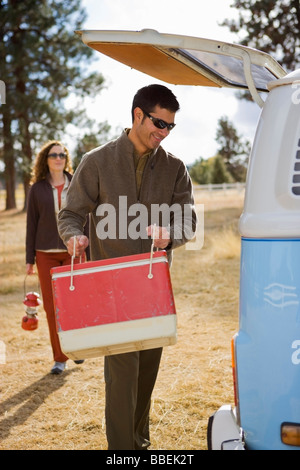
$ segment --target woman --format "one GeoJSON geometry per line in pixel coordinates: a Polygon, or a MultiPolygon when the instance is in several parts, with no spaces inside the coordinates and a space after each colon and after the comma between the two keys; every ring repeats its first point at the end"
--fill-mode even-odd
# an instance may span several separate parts
{"type": "MultiPolygon", "coordinates": [[[[57,231],[57,216],[60,209],[64,206],[68,187],[72,177],[72,171],[70,155],[68,150],[61,142],[53,140],[46,143],[41,149],[37,156],[33,170],[32,185],[29,194],[27,216],[26,245],[26,271],[28,275],[34,274],[34,266],[36,262],[43,300],[43,305],[46,312],[51,344],[55,363],[51,370],[51,374],[59,374],[64,371],[68,357],[62,352],[56,328],[55,313],[53,301],[50,269],[58,266],[71,264],[71,258],[57,231]]],[[[84,361],[75,361],[76,364],[84,361]]]]}

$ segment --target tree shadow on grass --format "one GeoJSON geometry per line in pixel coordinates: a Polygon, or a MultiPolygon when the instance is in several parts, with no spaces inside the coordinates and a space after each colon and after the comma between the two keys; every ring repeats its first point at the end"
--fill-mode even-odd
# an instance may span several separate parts
{"type": "Polygon", "coordinates": [[[45,401],[45,399],[64,385],[69,374],[73,372],[75,369],[66,371],[61,375],[56,375],[48,374],[11,397],[2,403],[0,403],[0,417],[4,416],[0,423],[0,439],[4,440],[9,435],[12,428],[24,423],[45,401]],[[22,406],[11,416],[5,417],[6,413],[13,408],[22,404],[22,406]]]}

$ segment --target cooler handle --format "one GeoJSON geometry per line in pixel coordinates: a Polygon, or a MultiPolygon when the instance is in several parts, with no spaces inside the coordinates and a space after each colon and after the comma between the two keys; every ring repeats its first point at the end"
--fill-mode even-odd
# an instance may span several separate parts
{"type": "MultiPolygon", "coordinates": [[[[156,224],[154,224],[153,227],[151,237],[152,235],[152,242],[151,247],[150,258],[149,271],[148,278],[151,279],[153,278],[152,269],[153,256],[154,248],[155,234],[156,224]]],[[[158,248],[155,250],[158,251],[158,248]]]]}
{"type": "MultiPolygon", "coordinates": [[[[153,278],[152,270],[153,256],[154,248],[155,234],[156,224],[154,224],[152,232],[152,242],[151,247],[150,258],[149,271],[148,278],[151,279],[153,278]]],[[[75,255],[76,239],[76,235],[72,238],[74,239],[73,254],[71,258],[71,262],[70,281],[70,285],[69,290],[74,292],[75,288],[75,287],[73,283],[73,271],[75,255]]],[[[80,263],[81,261],[81,256],[80,258],[80,263]]]]}
{"type": "MultiPolygon", "coordinates": [[[[75,289],[75,287],[73,283],[73,270],[75,255],[76,240],[76,236],[73,237],[74,241],[73,250],[73,254],[71,258],[71,268],[70,281],[70,285],[69,289],[70,291],[74,291],[75,289]]],[[[82,262],[82,258],[80,255],[80,263],[82,262]]]]}

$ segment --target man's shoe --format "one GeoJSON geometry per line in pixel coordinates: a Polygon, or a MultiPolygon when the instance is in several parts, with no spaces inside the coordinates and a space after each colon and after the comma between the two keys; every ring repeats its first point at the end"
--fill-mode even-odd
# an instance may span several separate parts
{"type": "Polygon", "coordinates": [[[84,360],[74,360],[74,363],[78,365],[79,364],[85,363],[84,362],[84,360]]]}
{"type": "Polygon", "coordinates": [[[55,363],[50,373],[55,375],[59,375],[60,374],[65,370],[66,366],[66,362],[55,362],[55,363]]]}

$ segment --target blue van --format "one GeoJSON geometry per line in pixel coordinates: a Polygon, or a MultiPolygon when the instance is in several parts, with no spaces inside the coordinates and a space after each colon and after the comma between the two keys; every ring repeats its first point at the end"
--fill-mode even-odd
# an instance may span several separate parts
{"type": "Polygon", "coordinates": [[[208,448],[212,450],[300,450],[300,69],[288,75],[271,56],[260,51],[239,45],[192,37],[159,33],[154,30],[139,31],[81,31],[77,32],[86,45],[130,67],[172,84],[223,87],[249,90],[254,100],[262,109],[250,159],[246,184],[245,203],[239,226],[241,237],[240,292],[239,330],[232,341],[232,347],[235,399],[235,407],[224,405],[208,420],[208,448]],[[268,92],[268,97],[264,103],[260,92],[268,92]]]}
{"type": "Polygon", "coordinates": [[[239,448],[269,450],[300,449],[300,104],[300,69],[280,79],[267,83],[270,92],[264,105],[256,133],[248,170],[244,208],[239,225],[241,237],[240,292],[239,330],[232,342],[236,408],[234,413],[229,407],[222,407],[210,420],[208,428],[208,441],[210,449],[239,448]],[[227,420],[237,424],[234,439],[226,432],[227,420]]]}

